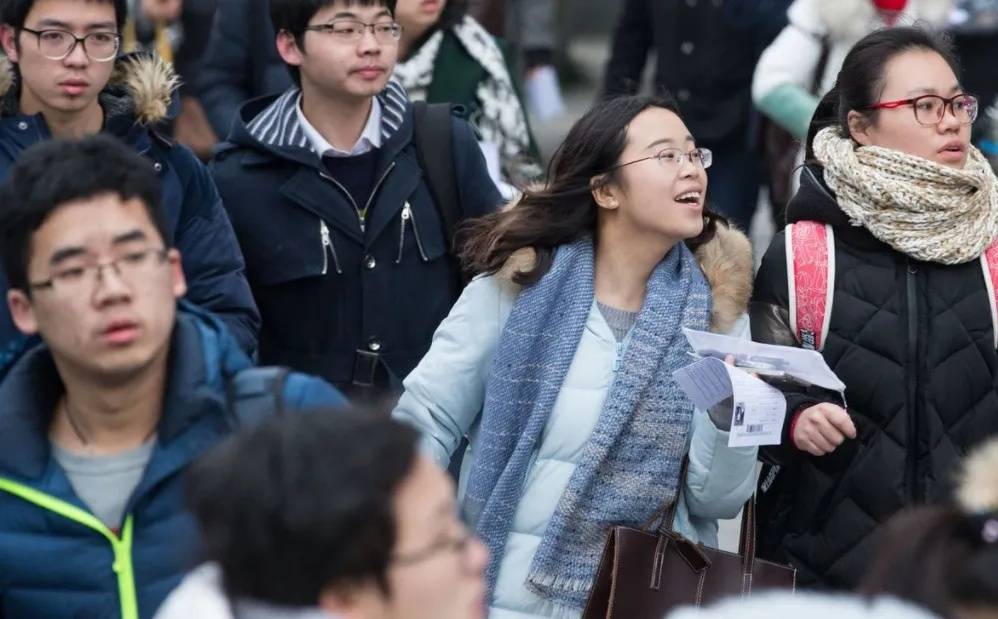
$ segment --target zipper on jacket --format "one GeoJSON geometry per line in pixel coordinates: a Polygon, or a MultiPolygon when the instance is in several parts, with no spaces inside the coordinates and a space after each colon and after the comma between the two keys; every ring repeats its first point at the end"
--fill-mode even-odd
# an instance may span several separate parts
{"type": "Polygon", "coordinates": [[[323,256],[323,265],[322,274],[325,275],[328,271],[328,263],[329,255],[332,254],[335,269],[338,274],[342,274],[342,272],[336,251],[332,241],[330,231],[324,220],[320,219],[320,233],[323,256]]]}
{"type": "MultiPolygon", "coordinates": [[[[429,260],[423,246],[414,213],[409,202],[407,200],[404,204],[401,217],[402,217],[402,224],[404,229],[406,221],[411,221],[412,226],[418,250],[423,261],[428,262],[429,260]]],[[[401,251],[398,258],[401,259],[401,251]]]]}
{"type": "Polygon", "coordinates": [[[115,534],[92,514],[76,506],[51,496],[35,489],[0,477],[0,490],[33,504],[46,511],[53,513],[99,533],[111,543],[114,559],[111,569],[116,573],[121,619],[139,619],[136,585],[132,557],[133,535],[133,516],[128,514],[123,523],[120,537],[115,534]]]}
{"type": "Polygon", "coordinates": [[[358,218],[360,229],[363,234],[366,230],[366,218],[368,210],[375,197],[389,174],[395,168],[396,162],[392,161],[388,167],[376,183],[363,209],[360,208],[353,197],[349,192],[341,183],[331,176],[322,171],[319,172],[320,176],[334,184],[338,188],[340,189],[350,202],[358,218]]]}
{"type": "Polygon", "coordinates": [[[913,503],[918,500],[920,493],[916,492],[918,452],[918,403],[917,392],[918,370],[918,315],[916,286],[917,282],[917,268],[908,257],[906,267],[907,342],[908,367],[907,382],[909,414],[908,425],[908,439],[906,480],[909,503],[913,503]]]}
{"type": "Polygon", "coordinates": [[[411,210],[407,201],[402,210],[400,217],[400,232],[398,253],[395,263],[400,264],[403,257],[404,244],[406,228],[408,222],[411,217],[411,210]]]}

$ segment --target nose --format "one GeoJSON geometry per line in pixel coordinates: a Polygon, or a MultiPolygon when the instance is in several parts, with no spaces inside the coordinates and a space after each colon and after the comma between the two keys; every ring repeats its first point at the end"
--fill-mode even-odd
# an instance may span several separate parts
{"type": "Polygon", "coordinates": [[[69,54],[62,60],[67,66],[84,67],[89,64],[89,58],[85,51],[83,42],[78,40],[74,42],[69,54]]]}
{"type": "Polygon", "coordinates": [[[380,44],[375,35],[373,26],[368,26],[364,28],[361,38],[358,42],[358,51],[363,55],[380,51],[380,44]]]}
{"type": "Polygon", "coordinates": [[[937,125],[938,128],[944,132],[958,131],[963,124],[961,120],[957,116],[952,103],[947,104],[944,108],[942,117],[937,125]]]}
{"type": "Polygon", "coordinates": [[[683,156],[680,160],[678,169],[679,177],[684,179],[697,177],[704,171],[701,165],[693,162],[691,156],[683,156]]]}
{"type": "Polygon", "coordinates": [[[473,537],[469,542],[466,551],[466,564],[467,572],[476,576],[483,574],[490,560],[490,554],[488,549],[477,537],[473,537]]]}
{"type": "Polygon", "coordinates": [[[122,277],[116,265],[112,263],[99,266],[95,274],[94,291],[95,303],[100,306],[123,301],[130,299],[131,290],[122,277]]]}

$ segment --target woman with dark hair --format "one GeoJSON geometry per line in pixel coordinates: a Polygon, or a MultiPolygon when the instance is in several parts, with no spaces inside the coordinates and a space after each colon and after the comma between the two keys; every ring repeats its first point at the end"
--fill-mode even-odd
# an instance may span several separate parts
{"type": "Polygon", "coordinates": [[[502,178],[518,186],[542,176],[539,154],[532,135],[510,60],[503,44],[487,32],[484,27],[467,14],[467,0],[398,0],[394,17],[404,27],[399,45],[399,62],[393,75],[405,86],[412,100],[461,105],[479,132],[487,159],[499,164],[502,178]]]}
{"type": "Polygon", "coordinates": [[[846,386],[848,410],[843,397],[817,389],[784,388],[788,406],[782,446],[762,449],[763,460],[776,467],[763,471],[760,498],[761,548],[796,565],[802,584],[836,588],[852,588],[874,556],[873,531],[900,509],[916,504],[941,502],[948,497],[959,458],[978,442],[998,432],[998,407],[995,305],[988,260],[982,258],[998,234],[998,181],[983,156],[970,143],[971,125],[977,117],[977,100],[960,88],[957,61],[947,40],[921,28],[899,27],[874,32],[857,43],[845,58],[835,86],[819,106],[807,137],[807,160],[799,191],[788,207],[787,221],[795,227],[777,235],[762,261],[750,309],[754,339],[785,345],[815,344],[846,386]],[[812,306],[801,294],[828,300],[825,336],[799,330],[812,306]],[[788,263],[797,294],[791,300],[788,263]],[[804,271],[818,277],[801,280],[804,271]]]}
{"type": "Polygon", "coordinates": [[[527,192],[517,204],[469,224],[463,254],[467,268],[477,274],[435,335],[429,353],[403,383],[406,389],[394,414],[423,430],[426,449],[445,465],[466,435],[470,438],[458,485],[466,516],[495,558],[487,573],[492,619],[580,616],[609,528],[615,524],[644,525],[662,505],[678,501],[674,527],[692,540],[717,545],[717,519],[734,517],[754,487],[756,448],[728,448],[732,406],[697,412],[673,381],[672,372],[692,362],[682,327],[744,334],[751,275],[751,252],[746,238],[703,207],[711,152],[698,147],[670,98],[624,97],[599,103],[573,127],[553,161],[547,185],[527,192]],[[680,474],[685,457],[689,458],[687,477],[680,474]]]}

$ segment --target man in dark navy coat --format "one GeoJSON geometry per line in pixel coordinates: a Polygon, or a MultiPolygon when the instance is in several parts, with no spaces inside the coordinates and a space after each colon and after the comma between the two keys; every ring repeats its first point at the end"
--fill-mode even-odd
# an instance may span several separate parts
{"type": "MultiPolygon", "coordinates": [[[[352,1],[274,0],[270,1],[278,51],[299,85],[279,95],[251,101],[243,107],[226,144],[221,147],[211,168],[247,261],[247,274],[262,317],[260,357],[262,363],[288,366],[324,377],[349,394],[376,397],[392,394],[428,349],[431,337],[461,291],[461,279],[442,218],[444,205],[436,203],[421,162],[435,157],[432,151],[419,155],[414,141],[414,110],[402,87],[389,79],[397,59],[400,28],[393,18],[394,0],[352,1]]],[[[495,210],[502,200],[490,177],[472,129],[465,121],[450,119],[456,202],[450,205],[462,220],[495,210]]]]}

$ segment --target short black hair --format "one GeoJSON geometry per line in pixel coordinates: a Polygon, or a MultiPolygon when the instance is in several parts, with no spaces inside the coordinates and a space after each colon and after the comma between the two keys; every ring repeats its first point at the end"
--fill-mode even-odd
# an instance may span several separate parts
{"type": "MultiPolygon", "coordinates": [[[[299,46],[303,48],[303,37],[307,26],[316,13],[328,6],[339,2],[349,6],[354,4],[362,6],[384,6],[394,16],[397,0],[268,0],[271,19],[275,34],[285,31],[294,36],[299,46]]],[[[296,84],[300,85],[300,72],[297,67],[287,66],[296,84]]]]}
{"type": "MultiPolygon", "coordinates": [[[[7,24],[19,30],[23,27],[27,16],[37,0],[0,0],[0,22],[7,24]]],[[[127,0],[78,0],[82,2],[97,2],[113,4],[116,15],[117,28],[119,32],[123,30],[124,24],[127,18],[128,4],[127,0]]]]}
{"type": "Polygon", "coordinates": [[[0,188],[0,256],[9,287],[30,293],[27,278],[27,268],[31,257],[33,233],[59,208],[69,202],[110,193],[117,194],[123,200],[137,199],[143,203],[153,224],[165,242],[169,239],[160,203],[161,185],[151,161],[116,139],[106,135],[97,135],[78,140],[47,140],[32,146],[20,154],[6,181],[0,188]]]}
{"type": "Polygon", "coordinates": [[[200,528],[204,559],[220,565],[225,592],[232,598],[250,598],[281,606],[297,607],[314,606],[326,588],[375,582],[387,594],[387,571],[396,537],[394,493],[413,469],[417,454],[418,432],[384,414],[352,409],[329,409],[271,418],[223,442],[193,467],[188,480],[189,499],[200,528]]]}

